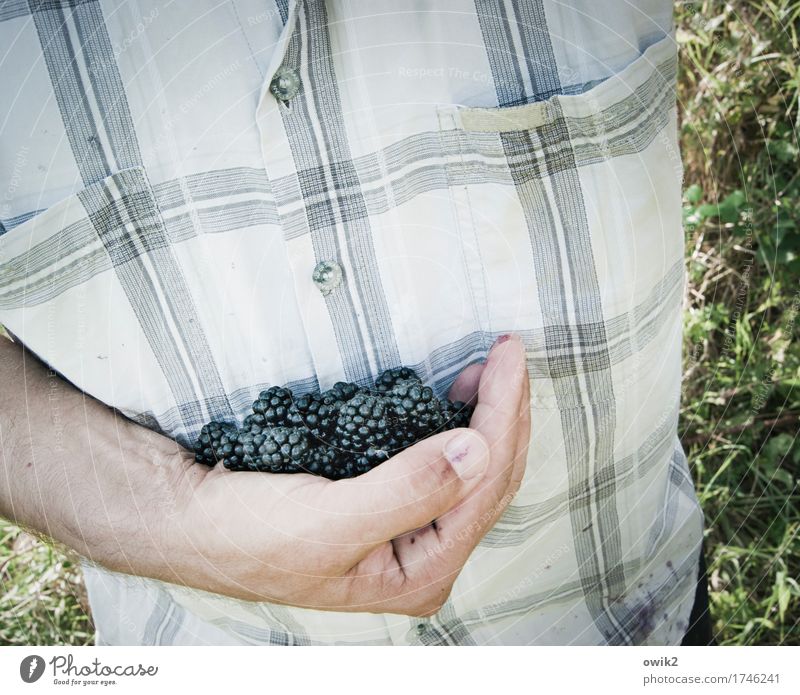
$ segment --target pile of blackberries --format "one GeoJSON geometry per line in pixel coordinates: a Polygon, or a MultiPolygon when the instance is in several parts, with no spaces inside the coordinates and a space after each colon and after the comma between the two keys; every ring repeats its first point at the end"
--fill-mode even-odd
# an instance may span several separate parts
{"type": "Polygon", "coordinates": [[[349,478],[365,473],[392,456],[430,435],[458,427],[468,427],[473,409],[464,403],[438,399],[411,368],[401,367],[384,372],[376,381],[373,389],[366,389],[350,383],[338,382],[330,390],[295,397],[289,389],[273,386],[261,392],[241,426],[213,421],[203,427],[195,447],[195,461],[212,467],[221,461],[227,469],[237,471],[262,471],[278,473],[310,473],[333,479],[349,478]]]}

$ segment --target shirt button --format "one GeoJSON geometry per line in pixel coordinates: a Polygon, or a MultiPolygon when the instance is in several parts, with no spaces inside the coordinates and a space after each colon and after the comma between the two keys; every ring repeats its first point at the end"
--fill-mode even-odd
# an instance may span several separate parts
{"type": "Polygon", "coordinates": [[[416,626],[412,626],[406,633],[406,639],[409,644],[417,644],[426,634],[428,629],[426,624],[422,623],[418,623],[416,626]]]}
{"type": "Polygon", "coordinates": [[[300,78],[297,72],[290,68],[283,66],[278,69],[274,75],[270,85],[269,89],[275,98],[285,102],[290,100],[298,94],[301,84],[300,78]]]}
{"type": "Polygon", "coordinates": [[[341,266],[336,262],[332,260],[325,260],[318,263],[313,270],[312,279],[314,283],[321,292],[323,296],[327,296],[335,289],[341,285],[343,278],[343,272],[341,266]]]}

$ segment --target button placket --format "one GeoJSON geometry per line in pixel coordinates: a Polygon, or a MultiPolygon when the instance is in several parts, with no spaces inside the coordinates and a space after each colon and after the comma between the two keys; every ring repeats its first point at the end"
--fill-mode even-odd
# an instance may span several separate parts
{"type": "Polygon", "coordinates": [[[274,93],[291,98],[302,94],[297,59],[287,55],[292,37],[299,30],[298,14],[302,0],[293,0],[289,8],[288,18],[276,52],[268,68],[256,113],[261,139],[261,149],[265,168],[272,184],[272,193],[284,235],[290,273],[292,280],[288,291],[294,293],[303,327],[305,344],[315,373],[323,390],[344,377],[344,371],[327,303],[329,297],[347,280],[338,260],[330,256],[322,259],[316,257],[311,235],[307,233],[286,233],[296,225],[298,206],[302,204],[302,195],[296,175],[295,163],[290,142],[291,135],[284,126],[283,116],[288,104],[274,93]]]}
{"type": "MultiPolygon", "coordinates": [[[[262,113],[264,109],[274,107],[275,99],[272,90],[272,85],[281,70],[289,66],[283,66],[290,40],[296,29],[298,13],[303,0],[290,0],[288,11],[287,21],[275,47],[273,54],[265,72],[267,78],[262,85],[256,111],[257,115],[262,113]]],[[[299,94],[300,78],[296,66],[289,68],[297,75],[298,89],[299,94]]]]}
{"type": "MultiPolygon", "coordinates": [[[[323,3],[304,3],[295,21],[293,38],[288,42],[286,53],[276,65],[299,67],[303,80],[315,86],[314,90],[302,88],[297,95],[297,108],[277,99],[269,92],[259,105],[259,123],[263,139],[262,150],[271,180],[278,182],[273,189],[279,214],[285,222],[288,245],[309,250],[314,254],[301,266],[292,266],[297,293],[309,291],[303,284],[310,286],[320,306],[313,308],[313,319],[306,323],[309,333],[329,333],[333,338],[325,345],[318,339],[311,348],[315,361],[331,362],[330,352],[337,352],[345,370],[343,374],[317,373],[324,385],[331,378],[366,383],[383,367],[400,363],[400,357],[389,308],[382,286],[367,209],[366,196],[359,183],[347,133],[346,100],[334,86],[335,58],[329,45],[323,3]],[[322,288],[312,281],[313,268],[322,261],[334,261],[342,267],[344,280],[338,287],[330,288],[325,278],[319,278],[322,288]],[[317,42],[319,55],[304,65],[306,46],[317,42]],[[310,246],[298,244],[305,236],[310,238],[310,246]],[[328,310],[327,319],[321,308],[328,310]]],[[[308,296],[308,311],[312,312],[311,300],[308,296]]]]}

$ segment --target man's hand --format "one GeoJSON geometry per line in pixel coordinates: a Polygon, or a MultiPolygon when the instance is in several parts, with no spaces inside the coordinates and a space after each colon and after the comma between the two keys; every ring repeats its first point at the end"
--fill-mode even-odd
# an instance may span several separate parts
{"type": "Polygon", "coordinates": [[[461,373],[450,394],[454,399],[477,401],[470,429],[458,429],[428,438],[359,478],[335,482],[309,475],[256,474],[194,465],[192,456],[169,439],[119,417],[112,410],[61,381],[13,345],[0,340],[0,374],[6,386],[0,406],[0,433],[3,455],[0,476],[0,514],[61,541],[93,561],[114,570],[156,578],[248,600],[262,600],[329,610],[432,614],[444,603],[460,570],[483,535],[491,528],[518,488],[524,471],[530,427],[528,382],[522,343],[515,338],[496,343],[485,365],[474,365],[461,373]]]}
{"type": "Polygon", "coordinates": [[[357,479],[333,482],[309,475],[261,475],[229,472],[219,467],[204,473],[199,468],[186,478],[187,485],[168,534],[175,581],[246,599],[272,601],[311,608],[428,615],[436,612],[445,601],[458,574],[482,536],[492,527],[518,488],[524,471],[530,430],[528,381],[521,341],[513,337],[493,348],[485,365],[467,368],[453,387],[453,396],[477,402],[470,429],[453,430],[424,440],[357,479]]]}

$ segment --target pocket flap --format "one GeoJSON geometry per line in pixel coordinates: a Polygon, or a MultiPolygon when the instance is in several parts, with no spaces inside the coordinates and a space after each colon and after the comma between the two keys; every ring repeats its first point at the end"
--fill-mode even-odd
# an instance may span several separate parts
{"type": "Polygon", "coordinates": [[[548,123],[550,119],[546,101],[513,107],[493,108],[463,108],[459,110],[461,127],[465,130],[475,132],[508,132],[538,128],[548,123]]]}

